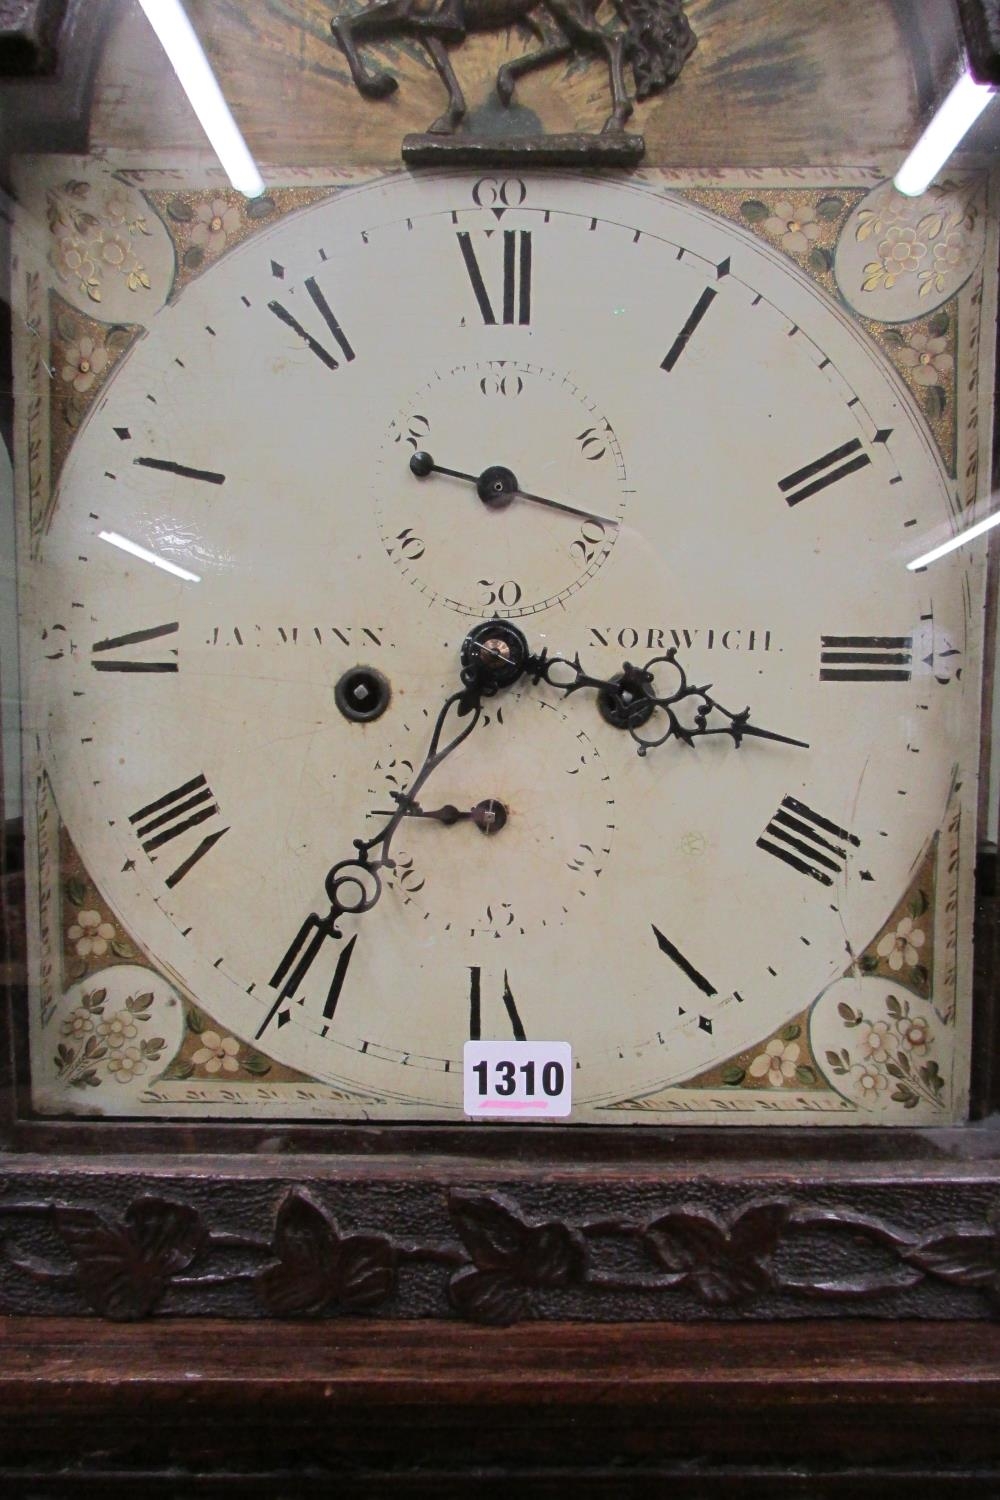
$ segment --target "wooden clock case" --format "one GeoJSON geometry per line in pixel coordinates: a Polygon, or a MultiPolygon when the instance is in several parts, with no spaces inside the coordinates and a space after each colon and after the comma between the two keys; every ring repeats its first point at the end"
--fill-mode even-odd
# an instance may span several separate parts
{"type": "MultiPolygon", "coordinates": [[[[33,1121],[24,1101],[22,1040],[14,1019],[23,981],[18,832],[8,829],[4,881],[7,991],[1,1088],[7,1151],[0,1183],[0,1467],[9,1494],[116,1493],[140,1477],[146,1493],[326,1493],[332,1477],[350,1477],[351,1493],[425,1495],[473,1482],[487,1494],[514,1480],[541,1497],[573,1483],[585,1493],[627,1496],[669,1480],[685,1495],[745,1494],[890,1495],[933,1480],[935,1493],[997,1493],[1000,1454],[990,1413],[1000,1389],[1000,1341],[992,1321],[1000,1295],[1000,1136],[998,1128],[995,853],[985,846],[979,867],[975,1115],[970,1125],[938,1131],[561,1130],[552,1128],[134,1126],[33,1121]],[[664,1220],[687,1249],[669,1265],[648,1249],[664,1220]],[[52,1234],[62,1238],[63,1261],[51,1272],[52,1234]]],[[[681,93],[641,122],[650,164],[822,163],[903,152],[958,54],[959,30],[950,4],[812,0],[804,21],[801,0],[691,0],[700,45],[681,93]]],[[[0,6],[0,58],[8,75],[3,154],[52,145],[71,150],[197,144],[196,128],[171,79],[132,68],[143,19],[136,6],[21,1],[0,6]]],[[[315,40],[327,8],[314,0],[246,7],[229,0],[191,0],[189,9],[253,149],[281,130],[284,158],[393,164],[400,136],[434,112],[437,81],[404,54],[405,86],[387,114],[357,98],[315,40]]],[[[588,70],[524,83],[525,97],[549,130],[601,120],[588,70]]],[[[492,79],[501,39],[480,37],[467,53],[468,78],[492,79]]],[[[973,144],[995,152],[995,127],[973,144]]]]}

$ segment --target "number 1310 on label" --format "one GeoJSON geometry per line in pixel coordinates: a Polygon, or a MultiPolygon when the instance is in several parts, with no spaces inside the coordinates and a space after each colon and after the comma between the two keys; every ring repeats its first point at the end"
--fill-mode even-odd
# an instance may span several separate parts
{"type": "Polygon", "coordinates": [[[571,1108],[572,1061],[570,1044],[561,1042],[471,1041],[464,1045],[464,1111],[470,1117],[517,1118],[555,1118],[568,1116],[571,1108]]]}

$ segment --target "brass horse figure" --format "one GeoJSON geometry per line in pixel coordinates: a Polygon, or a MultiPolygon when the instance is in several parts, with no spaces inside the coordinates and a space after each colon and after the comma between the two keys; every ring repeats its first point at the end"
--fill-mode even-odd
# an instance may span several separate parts
{"type": "Polygon", "coordinates": [[[460,44],[469,33],[499,29],[521,22],[540,41],[540,49],[502,64],[496,78],[496,93],[505,106],[511,101],[518,76],[582,50],[604,55],[608,67],[613,109],[602,131],[621,132],[634,107],[625,79],[625,64],[631,64],[637,98],[641,101],[675,81],[697,42],[683,9],[684,0],[611,0],[622,26],[609,30],[596,19],[601,0],[379,0],[367,9],[352,15],[338,15],[330,26],[346,57],[354,83],[363,95],[374,98],[385,97],[398,87],[396,79],[384,69],[370,69],[359,54],[358,43],[395,35],[409,35],[422,42],[448,91],[448,108],[428,129],[433,134],[451,134],[467,112],[466,103],[450,61],[448,48],[460,44]]]}

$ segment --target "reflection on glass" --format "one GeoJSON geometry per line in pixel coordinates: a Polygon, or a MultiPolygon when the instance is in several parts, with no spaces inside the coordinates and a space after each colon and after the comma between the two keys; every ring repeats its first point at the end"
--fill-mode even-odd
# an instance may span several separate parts
{"type": "Polygon", "coordinates": [[[218,82],[187,16],[179,0],[140,0],[141,6],[163,47],[194,110],[233,186],[248,197],[256,197],[263,193],[265,185],[220,89],[218,82]]]}
{"type": "Polygon", "coordinates": [[[961,76],[946,97],[897,173],[893,184],[906,196],[918,197],[924,192],[993,98],[995,90],[987,85],[978,83],[967,70],[961,76]]]}
{"type": "Polygon", "coordinates": [[[1000,512],[995,512],[963,530],[943,543],[907,563],[907,568],[912,571],[922,568],[981,536],[1000,522],[1000,512]]]}
{"type": "Polygon", "coordinates": [[[103,531],[99,533],[101,539],[142,560],[185,581],[200,582],[200,576],[191,572],[168,560],[161,557],[118,533],[103,531]]]}

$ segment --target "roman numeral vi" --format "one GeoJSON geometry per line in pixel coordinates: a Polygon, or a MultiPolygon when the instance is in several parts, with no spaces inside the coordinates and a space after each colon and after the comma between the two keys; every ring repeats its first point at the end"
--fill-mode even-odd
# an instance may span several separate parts
{"type": "Polygon", "coordinates": [[[795,471],[778,482],[778,487],[790,507],[794,506],[871,463],[871,459],[863,450],[860,440],[855,438],[795,471]]]}
{"type": "Polygon", "coordinates": [[[118,655],[114,654],[176,633],[180,627],[177,621],[136,631],[95,642],[91,648],[93,669],[100,672],[131,673],[177,673],[178,668],[176,647],[165,654],[174,658],[173,660],[141,655],[118,655]]]}
{"type": "MultiPolygon", "coordinates": [[[[481,966],[470,966],[470,1004],[469,1037],[471,1041],[482,1040],[481,966]]],[[[504,970],[502,1000],[511,1028],[513,1039],[517,1041],[526,1041],[526,1034],[517,1010],[509,982],[507,971],[504,970]]]]}

